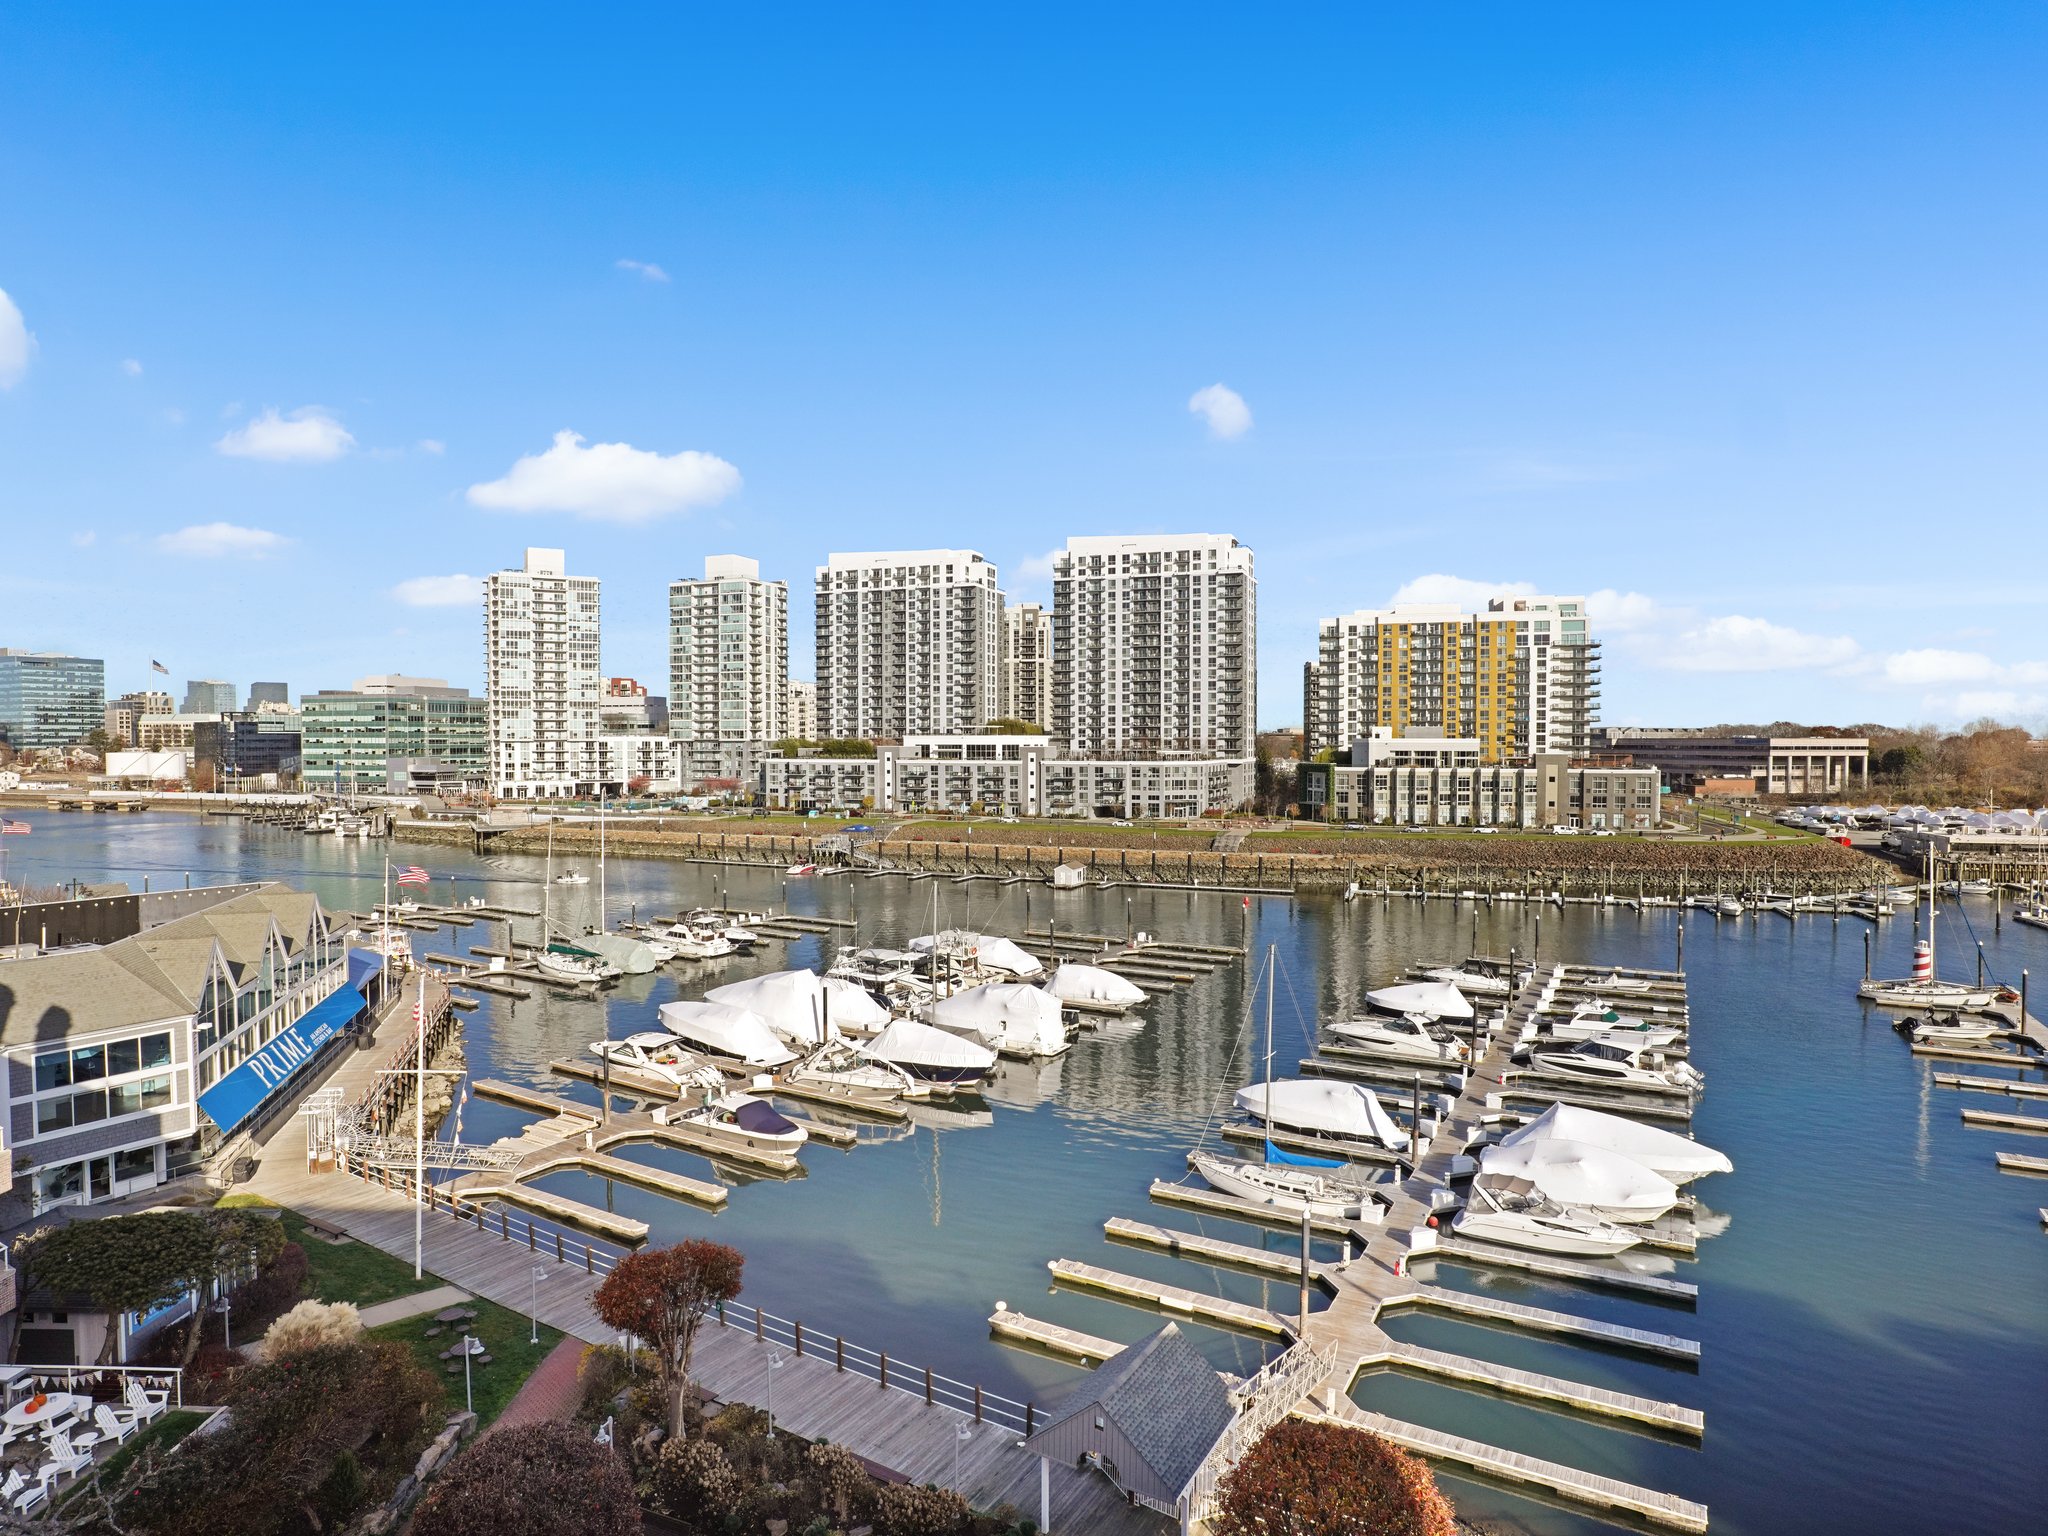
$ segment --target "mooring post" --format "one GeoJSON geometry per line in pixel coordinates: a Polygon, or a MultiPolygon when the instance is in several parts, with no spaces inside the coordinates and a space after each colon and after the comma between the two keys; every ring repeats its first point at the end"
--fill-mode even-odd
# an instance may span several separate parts
{"type": "Polygon", "coordinates": [[[1299,1301],[1300,1321],[1297,1337],[1305,1338],[1309,1311],[1311,1218],[1309,1205],[1304,1201],[1301,1219],[1301,1238],[1299,1280],[1299,1301]]]}
{"type": "Polygon", "coordinates": [[[1983,940],[1976,941],[1977,978],[1976,985],[1981,988],[1984,980],[1984,967],[1985,961],[1983,940]]]}
{"type": "Polygon", "coordinates": [[[1871,960],[1871,934],[1867,929],[1863,936],[1863,980],[1867,982],[1870,978],[1871,960]]]}

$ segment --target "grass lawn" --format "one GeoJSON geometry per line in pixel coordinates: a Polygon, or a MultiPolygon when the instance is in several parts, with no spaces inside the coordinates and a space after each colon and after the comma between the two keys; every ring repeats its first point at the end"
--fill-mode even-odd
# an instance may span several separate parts
{"type": "MultiPolygon", "coordinates": [[[[202,1412],[172,1409],[151,1425],[135,1434],[95,1470],[102,1487],[112,1489],[118,1485],[123,1474],[136,1457],[150,1449],[166,1452],[199,1427],[210,1415],[202,1412]]],[[[81,1485],[75,1486],[59,1500],[60,1504],[70,1504],[81,1485]]]]}
{"type": "MultiPolygon", "coordinates": [[[[306,1219],[296,1212],[285,1208],[279,1218],[290,1239],[305,1250],[309,1265],[307,1296],[324,1302],[347,1301],[363,1307],[432,1289],[444,1283],[430,1273],[415,1281],[410,1264],[359,1241],[332,1242],[308,1231],[306,1219]]],[[[267,1206],[272,1203],[254,1195],[230,1195],[219,1203],[224,1206],[267,1206]]]]}
{"type": "MultiPolygon", "coordinates": [[[[543,1324],[538,1345],[529,1344],[530,1323],[527,1317],[480,1298],[467,1304],[479,1314],[470,1331],[486,1345],[492,1361],[488,1366],[473,1360],[471,1367],[475,1409],[481,1426],[493,1421],[563,1335],[543,1324]]],[[[372,1331],[378,1337],[398,1341],[410,1347],[421,1364],[444,1383],[445,1412],[452,1413],[465,1407],[464,1382],[459,1355],[452,1360],[458,1368],[450,1373],[439,1354],[459,1341],[461,1331],[445,1327],[433,1338],[426,1337],[427,1330],[436,1326],[430,1315],[388,1324],[372,1331]]]]}

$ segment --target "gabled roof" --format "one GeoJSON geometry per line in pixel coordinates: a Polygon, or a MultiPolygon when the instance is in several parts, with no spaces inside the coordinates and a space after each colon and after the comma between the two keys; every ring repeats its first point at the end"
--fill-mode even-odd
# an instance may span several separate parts
{"type": "Polygon", "coordinates": [[[1236,1414],[1229,1393],[1216,1369],[1172,1322],[1149,1337],[1130,1345],[1108,1360],[1058,1406],[1051,1423],[1027,1441],[1027,1446],[1069,1419],[1086,1412],[1102,1412],[1143,1457],[1150,1471],[1170,1490],[1183,1491],[1236,1414]]]}

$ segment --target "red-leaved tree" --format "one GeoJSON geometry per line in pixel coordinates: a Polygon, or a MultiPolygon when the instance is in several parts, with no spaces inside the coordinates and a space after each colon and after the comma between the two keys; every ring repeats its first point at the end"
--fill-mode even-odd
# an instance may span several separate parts
{"type": "Polygon", "coordinates": [[[1216,1511],[1208,1527],[1213,1536],[1325,1536],[1355,1532],[1372,1536],[1455,1536],[1456,1525],[1451,1505],[1436,1486],[1428,1465],[1382,1438],[1360,1429],[1288,1418],[1267,1431],[1220,1481],[1216,1511]]]}
{"type": "Polygon", "coordinates": [[[598,1316],[608,1327],[634,1336],[655,1354],[673,1436],[683,1435],[683,1400],[695,1338],[705,1318],[715,1306],[733,1300],[741,1292],[744,1255],[731,1247],[705,1239],[689,1239],[670,1247],[646,1250],[625,1256],[597,1290],[593,1303],[598,1316]]]}

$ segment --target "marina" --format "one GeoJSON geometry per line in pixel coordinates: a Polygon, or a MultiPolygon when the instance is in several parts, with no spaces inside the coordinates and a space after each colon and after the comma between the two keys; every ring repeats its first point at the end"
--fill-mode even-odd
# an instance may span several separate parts
{"type": "MultiPolygon", "coordinates": [[[[1258,1071],[1253,983],[1267,946],[1279,945],[1282,1058],[1371,1067],[1317,1039],[1317,1021],[1351,1016],[1363,994],[1423,966],[1489,956],[1562,972],[1555,1007],[1632,972],[1675,974],[1682,928],[1688,1057],[1712,1082],[1685,1119],[1655,1121],[1729,1152],[1737,1170],[1698,1185],[1693,1254],[1648,1251],[1621,1263],[1501,1248],[1441,1232],[1427,1253],[1407,1246],[1425,1203],[1404,1192],[1383,1224],[1312,1220],[1310,1337],[1341,1360],[1299,1411],[1370,1423],[1431,1457],[1461,1510],[1511,1529],[1581,1535],[1614,1520],[1674,1529],[1790,1533],[1787,1511],[1824,1507],[1876,1532],[1927,1529],[1936,1459],[1883,1405],[1924,1387],[1927,1352],[1970,1361],[1983,1411],[1970,1420],[1988,1455],[2016,1466],[2037,1414],[2039,1200],[2004,1170],[2048,1174],[2048,1161],[1998,1145],[2007,1132],[1927,1110],[1942,1087],[1991,1107],[2004,1090],[1937,1077],[2048,1087],[2032,1055],[1927,1062],[1853,997],[1861,940],[1828,921],[1737,925],[1696,910],[1508,903],[1470,904],[1138,892],[1132,925],[1190,947],[1129,1019],[1103,1018],[1051,1063],[1002,1062],[981,1095],[866,1122],[853,1149],[805,1149],[799,1178],[728,1164],[670,1139],[608,1139],[578,1164],[583,1129],[608,1123],[587,1042],[650,1027],[661,1003],[785,966],[823,967],[852,939],[888,944],[928,930],[932,884],[893,877],[800,885],[773,872],[701,869],[613,856],[612,922],[704,904],[768,912],[814,908],[819,922],[757,954],[627,978],[594,994],[519,983],[526,998],[478,992],[462,1031],[474,1076],[513,1093],[468,1104],[464,1143],[524,1143],[519,1187],[647,1228],[647,1242],[711,1234],[749,1254],[747,1304],[803,1322],[805,1337],[888,1351],[891,1393],[920,1413],[927,1365],[939,1406],[948,1378],[1041,1411],[1077,1380],[1077,1367],[1177,1316],[1222,1372],[1245,1380],[1290,1344],[1300,1316],[1300,1219],[1184,1182],[1191,1146],[1227,1146],[1213,1117],[1258,1071]],[[1846,1158],[1860,1171],[1822,1225],[1788,1191],[1846,1158]],[[725,1190],[722,1206],[663,1191],[647,1168],[725,1190]],[[825,1295],[794,1277],[822,1266],[839,1280],[825,1295]],[[1884,1342],[1910,1316],[1912,1348],[1884,1342]],[[1054,1258],[1076,1267],[1050,1291],[1054,1258]]],[[[594,1282],[625,1241],[494,1194],[505,1170],[436,1174],[434,1272],[523,1308],[529,1251],[551,1256],[543,1289],[594,1282]],[[446,1186],[475,1191],[451,1216],[446,1186]]],[[[1036,944],[1056,903],[1058,931],[1097,952],[1123,934],[1126,891],[1051,892],[984,881],[942,890],[950,921],[1036,944]]],[[[366,918],[382,871],[379,849],[227,823],[224,874],[285,877],[366,918]]],[[[383,1183],[290,1172],[289,1132],[263,1160],[262,1180],[409,1257],[412,1205],[383,1183]]],[[[1426,1157],[1543,1107],[1510,1059],[1520,1026],[1486,1030],[1487,1056],[1456,1090],[1443,1072],[1423,1086],[1456,1102],[1426,1157]]],[[[438,880],[510,910],[533,910],[539,857],[429,854],[438,880]]],[[[117,825],[165,886],[197,852],[148,853],[156,817],[68,818],[79,838],[117,825]]],[[[2021,1475],[1970,1487],[1965,1501],[1990,1528],[2022,1523],[2032,1487],[2021,1475]]],[[[765,1373],[750,1333],[711,1354],[707,1384],[751,1391],[765,1373]]],[[[1986,941],[1989,962],[2008,978],[2048,957],[2041,935],[2012,923],[1986,941]]],[[[611,1129],[647,1128],[666,1099],[652,1083],[613,1079],[611,1129]]],[[[827,1354],[817,1419],[847,1425],[844,1379],[827,1354]]],[[[1394,1065],[1380,1082],[1387,1109],[1409,1120],[1414,1075],[1394,1065]]],[[[1036,1458],[1018,1457],[1010,1483],[1018,1509],[1036,1508],[1036,1458]]],[[[493,920],[492,949],[534,942],[532,917],[493,920]]],[[[407,929],[430,966],[465,930],[407,929]]],[[[777,1385],[778,1415],[810,1411],[787,1367],[777,1385]]],[[[1626,1014],[1675,1009],[1668,991],[1612,1001],[1626,1014]]],[[[587,923],[596,891],[570,887],[568,914],[587,923]]],[[[1111,1491],[1075,1475],[1053,1503],[1111,1491]]],[[[849,1127],[862,1117],[819,1103],[809,1119],[849,1127]]],[[[1873,933],[1903,956],[1911,920],[1873,933]]],[[[110,879],[144,872],[100,853],[110,879]]]]}

